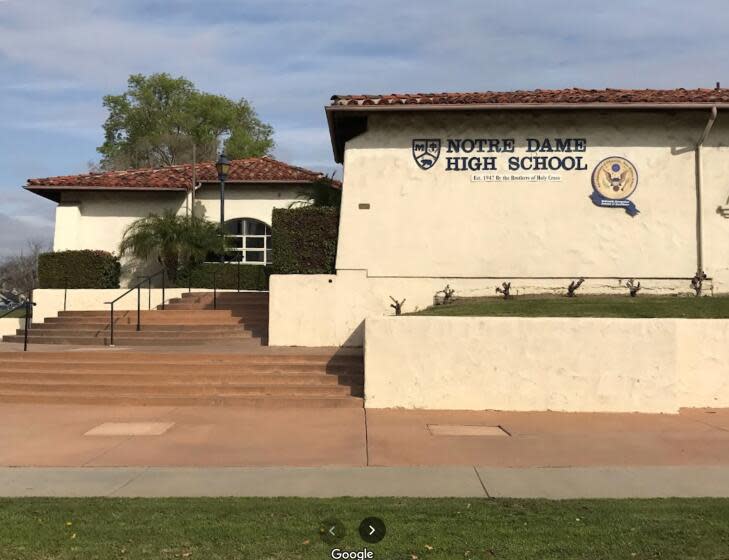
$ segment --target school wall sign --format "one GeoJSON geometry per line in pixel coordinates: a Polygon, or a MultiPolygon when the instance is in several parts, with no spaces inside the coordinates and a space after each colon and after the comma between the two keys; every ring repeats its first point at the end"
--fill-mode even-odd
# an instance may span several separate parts
{"type": "MultiPolygon", "coordinates": [[[[587,139],[559,138],[527,138],[522,141],[528,156],[507,155],[514,154],[517,141],[513,138],[450,138],[445,141],[446,146],[444,164],[446,171],[554,171],[567,170],[583,171],[587,169],[582,156],[564,155],[587,152],[587,139]]],[[[439,159],[441,139],[413,139],[413,156],[417,164],[423,169],[430,169],[439,159]]]]}

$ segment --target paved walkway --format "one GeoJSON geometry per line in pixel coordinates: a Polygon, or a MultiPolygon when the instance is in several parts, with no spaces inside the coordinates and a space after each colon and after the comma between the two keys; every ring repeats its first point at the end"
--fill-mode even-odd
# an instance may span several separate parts
{"type": "Polygon", "coordinates": [[[331,467],[312,468],[280,467],[258,468],[4,468],[0,469],[0,497],[243,497],[274,497],[283,496],[328,498],[345,496],[360,497],[457,497],[478,498],[501,497],[562,499],[587,498],[725,497],[729,497],[729,467],[685,467],[516,469],[451,467],[403,467],[353,468],[331,467]]]}
{"type": "Polygon", "coordinates": [[[729,466],[729,409],[711,410],[687,409],[676,415],[646,414],[607,414],[419,411],[344,409],[265,409],[222,407],[126,407],[0,404],[0,466],[97,467],[138,467],[389,466],[568,467],[641,466],[729,466]],[[160,435],[84,435],[105,423],[160,423],[169,428],[160,435]],[[501,436],[436,435],[445,432],[463,432],[464,427],[502,427],[501,436]]]}

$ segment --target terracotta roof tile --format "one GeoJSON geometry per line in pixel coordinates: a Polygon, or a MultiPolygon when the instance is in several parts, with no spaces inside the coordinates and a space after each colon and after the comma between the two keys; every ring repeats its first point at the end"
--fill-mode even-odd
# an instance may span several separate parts
{"type": "Polygon", "coordinates": [[[668,90],[648,89],[583,89],[574,88],[555,90],[525,90],[505,92],[431,93],[368,95],[333,95],[331,106],[440,105],[503,104],[545,104],[622,103],[626,104],[649,103],[676,103],[680,104],[695,103],[729,103],[729,88],[711,89],[672,89],[668,90]]]}
{"type": "MultiPolygon", "coordinates": [[[[183,164],[157,169],[148,168],[43,178],[29,179],[27,185],[31,191],[35,187],[50,187],[69,188],[73,187],[92,188],[163,190],[187,189],[192,183],[192,164],[183,164]]],[[[324,177],[324,174],[286,164],[269,157],[262,157],[232,160],[227,182],[313,182],[324,177]]],[[[217,182],[217,173],[213,162],[196,164],[196,177],[199,182],[217,182]]],[[[341,186],[338,181],[334,181],[333,186],[337,187],[341,186]]]]}

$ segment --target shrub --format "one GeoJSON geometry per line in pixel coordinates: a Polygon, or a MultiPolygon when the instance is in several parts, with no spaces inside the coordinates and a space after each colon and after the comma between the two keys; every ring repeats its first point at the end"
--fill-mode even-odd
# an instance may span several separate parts
{"type": "Polygon", "coordinates": [[[274,274],[331,274],[335,272],[336,251],[339,220],[339,212],[337,208],[307,206],[303,207],[273,210],[272,228],[273,262],[272,268],[274,274]]]}
{"type": "Polygon", "coordinates": [[[119,258],[106,251],[92,250],[70,250],[72,251],[50,252],[40,254],[38,260],[38,272],[40,288],[88,288],[92,289],[115,288],[119,287],[121,268],[119,258]]]}
{"type": "Polygon", "coordinates": [[[184,268],[179,271],[177,282],[178,287],[204,288],[213,289],[213,272],[216,272],[215,278],[217,289],[232,289],[251,290],[268,290],[268,280],[271,268],[257,265],[228,263],[203,263],[190,268],[184,268]]]}

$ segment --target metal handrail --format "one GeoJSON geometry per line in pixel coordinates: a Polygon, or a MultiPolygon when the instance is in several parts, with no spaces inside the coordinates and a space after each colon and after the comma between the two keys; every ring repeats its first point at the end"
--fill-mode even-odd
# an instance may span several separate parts
{"type": "Polygon", "coordinates": [[[137,320],[136,331],[141,331],[141,287],[144,283],[148,283],[148,288],[150,292],[149,299],[149,305],[151,309],[151,283],[152,279],[160,275],[162,276],[162,308],[164,311],[165,299],[165,268],[151,275],[143,277],[144,279],[135,285],[112,301],[104,303],[111,306],[110,309],[110,346],[114,347],[114,304],[133,291],[137,290],[137,320]]]}
{"type": "Polygon", "coordinates": [[[25,308],[24,327],[24,347],[23,351],[26,352],[28,347],[28,334],[32,324],[32,309],[36,304],[33,300],[33,291],[31,290],[24,301],[14,306],[10,309],[0,315],[0,320],[11,313],[23,307],[25,308]]]}

